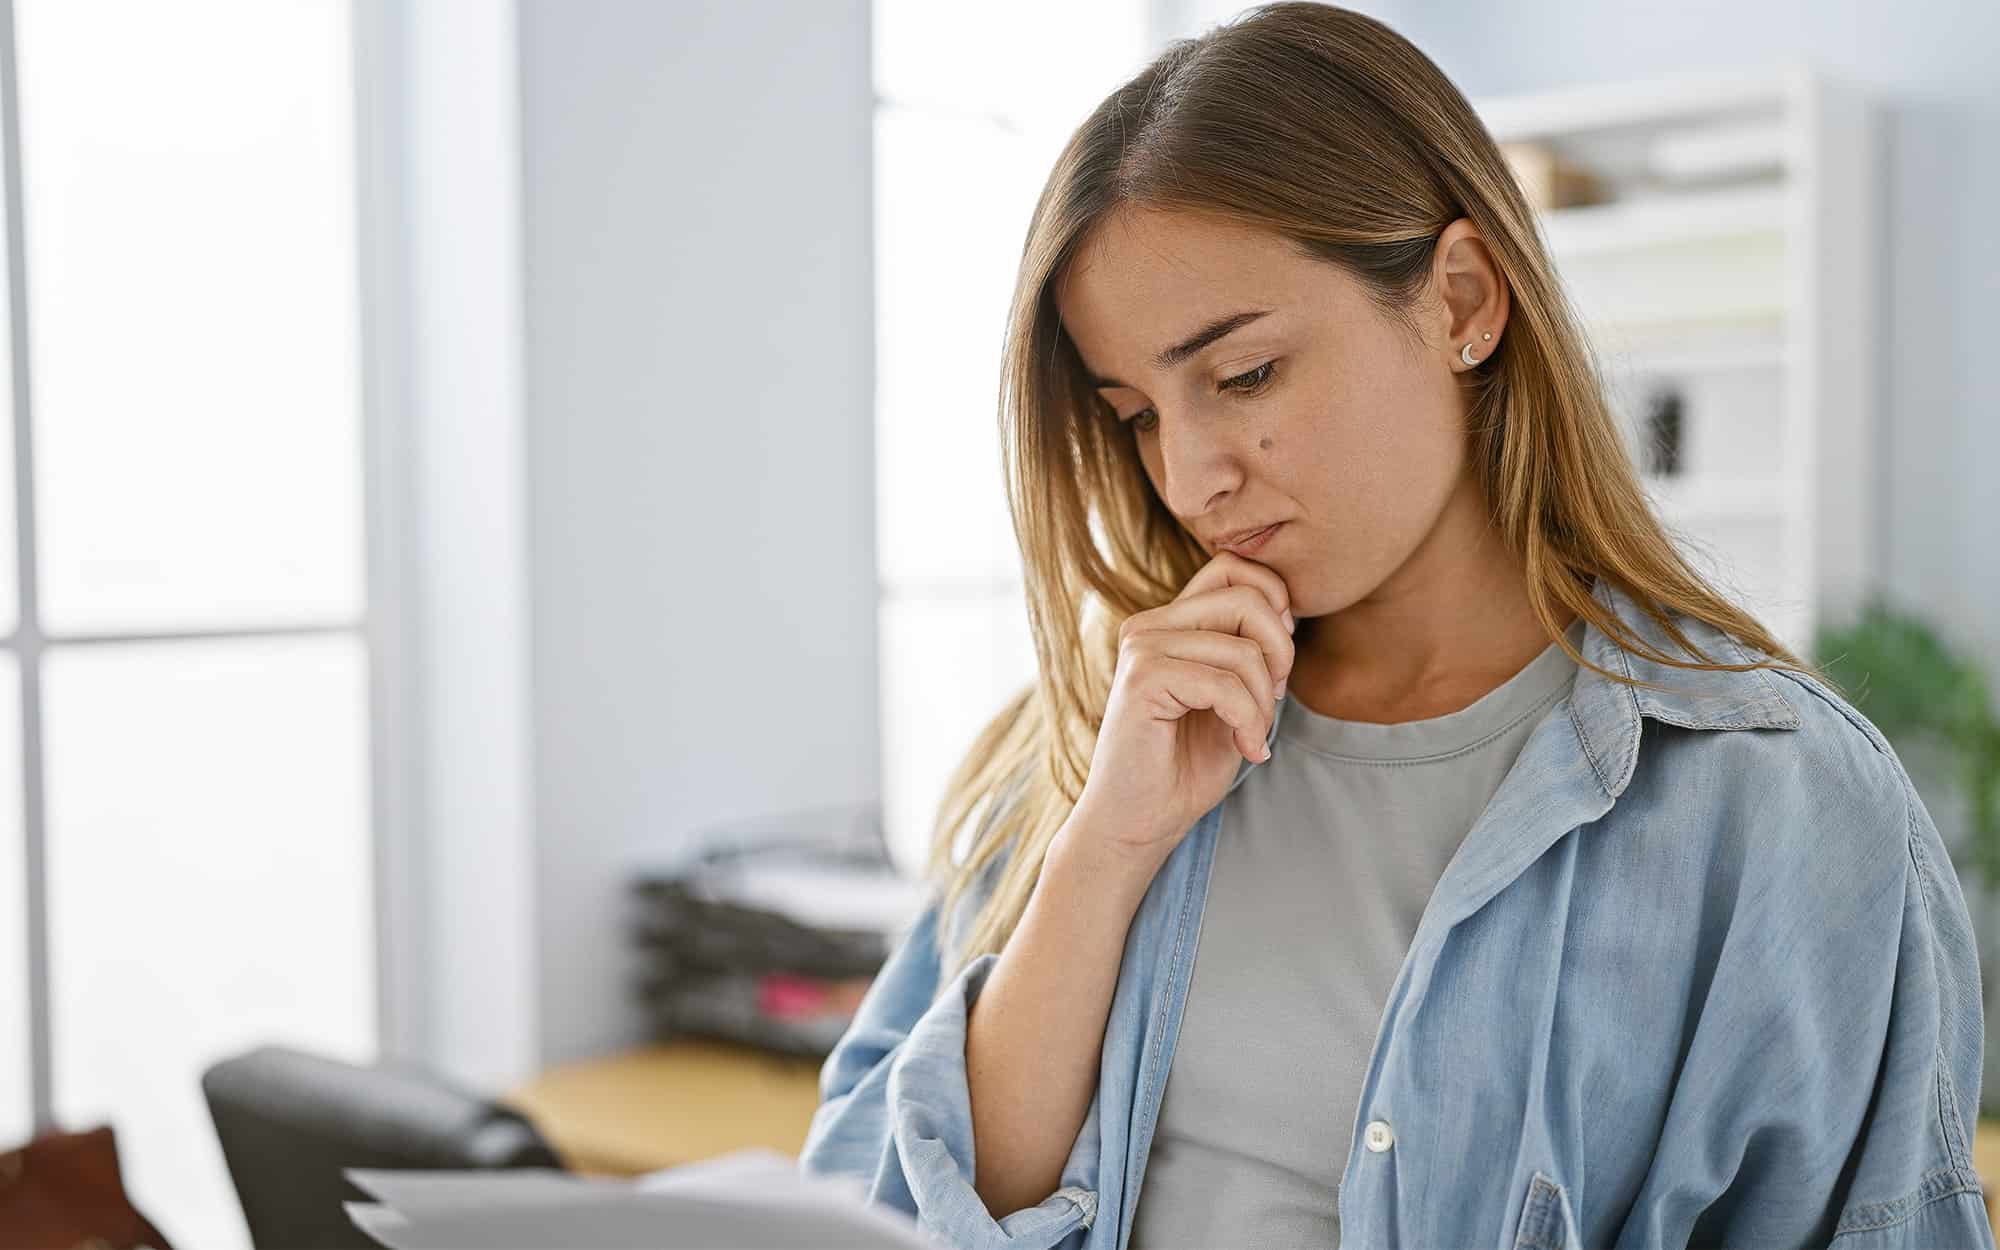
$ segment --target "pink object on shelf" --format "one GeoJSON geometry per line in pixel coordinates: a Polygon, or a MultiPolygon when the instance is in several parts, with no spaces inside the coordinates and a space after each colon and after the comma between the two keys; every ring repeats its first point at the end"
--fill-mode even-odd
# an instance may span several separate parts
{"type": "Polygon", "coordinates": [[[758,991],[759,1009],[766,1014],[775,1017],[788,1017],[819,1014],[827,1009],[828,992],[823,982],[815,979],[786,973],[769,973],[760,977],[758,991]]]}

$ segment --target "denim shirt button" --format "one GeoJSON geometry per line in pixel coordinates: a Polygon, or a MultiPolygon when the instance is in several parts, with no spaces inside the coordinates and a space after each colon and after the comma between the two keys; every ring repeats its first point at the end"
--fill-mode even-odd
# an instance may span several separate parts
{"type": "Polygon", "coordinates": [[[1379,1153],[1389,1150],[1393,1144],[1394,1138],[1393,1132],[1389,1124],[1382,1120],[1374,1120],[1367,1125],[1364,1134],[1364,1143],[1369,1151],[1379,1153]]]}

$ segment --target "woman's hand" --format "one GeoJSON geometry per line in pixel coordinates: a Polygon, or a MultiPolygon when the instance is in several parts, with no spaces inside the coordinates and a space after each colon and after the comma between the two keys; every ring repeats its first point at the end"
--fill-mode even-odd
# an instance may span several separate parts
{"type": "Polygon", "coordinates": [[[1200,569],[1172,602],[1131,616],[1122,624],[1116,668],[1086,783],[1063,835],[1103,844],[1097,847],[1162,862],[1197,819],[1222,798],[1243,759],[1260,762],[1268,756],[1263,746],[1277,709],[1277,687],[1289,677],[1295,659],[1288,589],[1276,571],[1231,552],[1222,552],[1200,569]]]}

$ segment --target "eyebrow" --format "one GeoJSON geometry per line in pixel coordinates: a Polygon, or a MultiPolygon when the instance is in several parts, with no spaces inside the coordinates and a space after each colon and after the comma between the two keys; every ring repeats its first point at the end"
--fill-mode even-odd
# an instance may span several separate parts
{"type": "MultiPolygon", "coordinates": [[[[1172,369],[1210,345],[1238,329],[1267,315],[1272,309],[1240,311],[1217,318],[1199,329],[1180,343],[1167,348],[1155,355],[1152,362],[1157,369],[1164,371],[1172,369]]],[[[1112,387],[1137,388],[1113,378],[1090,374],[1092,385],[1097,388],[1112,387]]]]}

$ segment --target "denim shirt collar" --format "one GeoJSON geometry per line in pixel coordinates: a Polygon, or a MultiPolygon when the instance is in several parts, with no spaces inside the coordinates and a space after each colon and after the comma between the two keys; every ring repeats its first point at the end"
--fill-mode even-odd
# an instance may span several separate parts
{"type": "MultiPolygon", "coordinates": [[[[1761,728],[1798,729],[1802,720],[1782,695],[1777,681],[1766,669],[1743,672],[1684,669],[1632,655],[1592,625],[1587,627],[1582,652],[1592,663],[1626,676],[1671,687],[1664,691],[1632,687],[1580,668],[1571,700],[1571,715],[1583,748],[1607,797],[1616,798],[1630,781],[1636,764],[1641,716],[1686,728],[1725,730],[1761,728]]],[[[1600,578],[1592,594],[1654,650],[1696,659],[1674,643],[1664,628],[1623,593],[1600,578]]],[[[1717,663],[1748,663],[1752,659],[1733,638],[1703,621],[1678,615],[1675,621],[1683,634],[1717,663]]]]}

